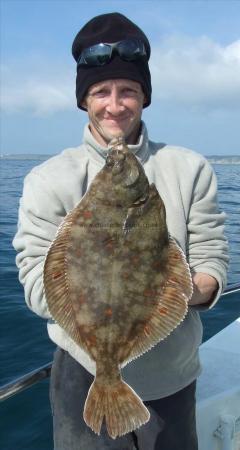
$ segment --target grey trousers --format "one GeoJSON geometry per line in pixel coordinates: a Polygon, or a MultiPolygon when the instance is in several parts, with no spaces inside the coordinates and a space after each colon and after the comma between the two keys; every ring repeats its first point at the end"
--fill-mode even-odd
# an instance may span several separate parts
{"type": "Polygon", "coordinates": [[[53,416],[54,450],[103,450],[107,449],[130,450],[198,450],[195,415],[195,399],[196,381],[187,387],[173,395],[162,399],[144,402],[150,412],[151,417],[148,423],[137,430],[114,440],[109,437],[103,424],[100,436],[96,435],[85,423],[83,419],[83,409],[89,388],[94,378],[65,351],[59,348],[55,352],[50,385],[50,396],[53,416]]]}

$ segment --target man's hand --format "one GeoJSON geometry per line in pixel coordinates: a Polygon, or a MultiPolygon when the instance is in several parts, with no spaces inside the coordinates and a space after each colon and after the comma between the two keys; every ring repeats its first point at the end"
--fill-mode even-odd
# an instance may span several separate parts
{"type": "Polygon", "coordinates": [[[215,292],[218,288],[218,284],[217,280],[213,277],[207,274],[199,272],[200,273],[193,273],[192,277],[193,285],[193,293],[192,297],[189,302],[189,305],[194,305],[205,304],[211,301],[212,298],[215,292]]]}

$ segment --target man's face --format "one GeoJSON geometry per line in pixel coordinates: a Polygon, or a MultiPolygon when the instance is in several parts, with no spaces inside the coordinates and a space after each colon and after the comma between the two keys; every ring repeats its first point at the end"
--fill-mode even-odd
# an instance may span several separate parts
{"type": "Polygon", "coordinates": [[[97,141],[102,145],[106,146],[112,138],[119,136],[124,136],[128,144],[132,144],[136,143],[138,137],[142,111],[145,98],[141,85],[137,82],[124,79],[111,80],[103,81],[95,84],[90,87],[84,100],[83,105],[88,111],[91,132],[97,141]]]}

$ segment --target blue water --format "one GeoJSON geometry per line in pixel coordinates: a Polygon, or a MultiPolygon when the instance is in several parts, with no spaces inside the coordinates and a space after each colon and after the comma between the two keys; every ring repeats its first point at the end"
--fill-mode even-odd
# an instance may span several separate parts
{"type": "MultiPolygon", "coordinates": [[[[45,322],[33,314],[25,305],[22,288],[18,281],[18,276],[15,264],[15,253],[11,245],[12,239],[16,231],[18,205],[22,190],[23,179],[33,166],[39,164],[39,159],[20,160],[0,159],[1,169],[0,202],[0,230],[1,234],[0,245],[0,281],[1,285],[0,318],[1,339],[0,344],[1,359],[0,372],[0,385],[6,383],[17,377],[46,363],[51,361],[54,348],[47,335],[45,322]]],[[[51,415],[48,397],[48,381],[43,381],[32,388],[0,404],[0,450],[52,450],[53,446],[52,441],[51,415]]],[[[239,224],[240,210],[240,165],[214,165],[218,179],[220,208],[227,212],[226,233],[229,240],[231,260],[228,280],[229,284],[240,282],[240,228],[239,224]]],[[[236,296],[223,298],[214,309],[202,315],[204,326],[204,339],[209,337],[240,316],[240,306],[236,296]]]]}

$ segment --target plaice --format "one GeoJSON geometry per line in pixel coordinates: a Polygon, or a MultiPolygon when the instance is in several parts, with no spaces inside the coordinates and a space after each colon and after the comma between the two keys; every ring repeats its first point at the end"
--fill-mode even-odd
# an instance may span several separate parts
{"type": "Polygon", "coordinates": [[[183,252],[168,234],[164,204],[154,184],[150,185],[141,164],[120,138],[112,142],[105,165],[95,177],[88,190],[77,206],[65,217],[49,250],[44,264],[44,285],[48,306],[53,318],[66,332],[96,363],[96,375],[87,397],[84,410],[84,420],[94,432],[100,434],[103,419],[112,439],[132,431],[147,422],[150,416],[149,412],[137,394],[122,380],[120,367],[141,355],[169,335],[180,323],[186,315],[188,301],[192,294],[192,285],[190,272],[183,252]]]}

